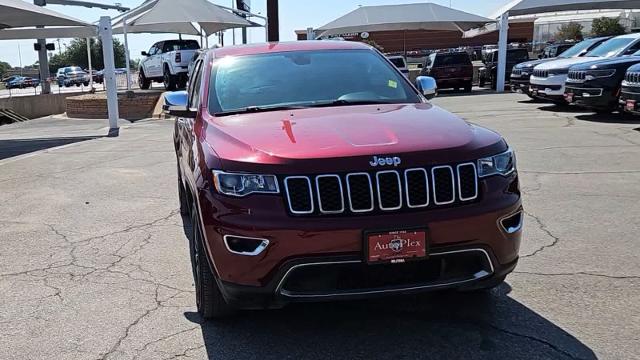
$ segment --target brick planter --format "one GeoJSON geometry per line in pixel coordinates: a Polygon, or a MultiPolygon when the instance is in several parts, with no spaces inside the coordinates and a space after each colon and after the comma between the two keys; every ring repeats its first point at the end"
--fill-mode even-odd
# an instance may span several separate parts
{"type": "MultiPolygon", "coordinates": [[[[154,110],[159,99],[162,94],[161,92],[146,92],[142,93],[133,93],[130,95],[123,93],[118,95],[119,111],[120,118],[128,120],[137,120],[152,117],[154,110]]],[[[88,94],[66,98],[66,112],[68,117],[73,118],[98,119],[107,119],[108,115],[106,93],[99,93],[95,94],[88,94]]]]}

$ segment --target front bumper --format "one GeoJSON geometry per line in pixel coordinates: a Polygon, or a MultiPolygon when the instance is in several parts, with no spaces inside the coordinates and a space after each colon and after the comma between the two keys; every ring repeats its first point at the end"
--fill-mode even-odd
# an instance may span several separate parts
{"type": "Polygon", "coordinates": [[[530,83],[529,78],[521,77],[517,77],[513,75],[512,74],[510,82],[510,85],[512,92],[519,93],[527,94],[528,96],[531,92],[530,91],[530,83]]]}
{"type": "MultiPolygon", "coordinates": [[[[232,305],[242,308],[258,308],[279,307],[289,302],[346,299],[470,286],[510,272],[517,261],[521,238],[521,227],[509,232],[500,224],[500,220],[522,211],[517,174],[512,174],[509,178],[493,177],[482,180],[479,185],[484,191],[482,201],[462,206],[413,212],[355,216],[294,217],[287,214],[283,199],[278,196],[258,195],[241,199],[221,197],[209,191],[201,192],[198,200],[202,212],[207,250],[224,296],[232,305]],[[327,288],[296,294],[283,286],[291,269],[329,263],[341,266],[345,263],[355,266],[353,270],[363,273],[363,278],[375,273],[366,270],[373,268],[366,264],[364,252],[364,231],[413,228],[427,228],[430,258],[415,263],[431,261],[450,251],[476,252],[488,259],[487,266],[481,269],[471,269],[461,279],[441,278],[401,284],[380,284],[364,289],[339,289],[335,291],[327,288]],[[231,253],[225,244],[224,235],[266,239],[270,245],[255,257],[231,253]]],[[[326,285],[330,278],[317,282],[326,285]]],[[[333,271],[331,265],[326,273],[333,271]]]]}
{"type": "Polygon", "coordinates": [[[562,75],[553,75],[546,78],[542,78],[533,76],[530,79],[531,87],[531,91],[532,95],[537,96],[542,98],[557,99],[563,99],[565,91],[565,84],[567,77],[566,73],[562,75]]]}
{"type": "Polygon", "coordinates": [[[606,109],[618,106],[618,95],[617,90],[595,85],[590,85],[586,83],[568,83],[565,88],[566,98],[572,101],[566,100],[571,104],[590,109],[606,109]]]}
{"type": "Polygon", "coordinates": [[[628,86],[623,85],[620,96],[619,102],[625,112],[636,114],[640,114],[640,87],[628,86]]]}

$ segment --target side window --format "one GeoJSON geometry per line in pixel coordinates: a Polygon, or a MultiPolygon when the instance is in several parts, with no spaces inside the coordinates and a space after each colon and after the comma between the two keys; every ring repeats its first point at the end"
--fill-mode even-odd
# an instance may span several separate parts
{"type": "Polygon", "coordinates": [[[433,66],[435,62],[436,54],[434,53],[429,56],[427,62],[427,66],[429,67],[433,66]]]}
{"type": "Polygon", "coordinates": [[[195,65],[193,72],[189,81],[189,91],[188,89],[189,97],[189,108],[194,109],[198,108],[200,104],[200,93],[202,77],[202,68],[203,60],[198,60],[195,65]]]}
{"type": "Polygon", "coordinates": [[[161,43],[157,43],[154,47],[155,47],[155,50],[154,55],[158,55],[163,53],[162,49],[163,49],[164,44],[163,42],[159,42],[161,43]]]}
{"type": "Polygon", "coordinates": [[[633,54],[638,51],[640,50],[640,41],[636,41],[630,48],[629,46],[629,49],[625,51],[625,54],[633,54]]]}

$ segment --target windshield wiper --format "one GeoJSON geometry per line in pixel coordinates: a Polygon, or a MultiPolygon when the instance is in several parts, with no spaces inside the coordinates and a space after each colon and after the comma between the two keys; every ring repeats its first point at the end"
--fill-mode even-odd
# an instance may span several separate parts
{"type": "Polygon", "coordinates": [[[387,104],[392,104],[397,102],[393,102],[381,100],[348,100],[340,99],[332,101],[325,102],[321,102],[310,104],[309,107],[324,107],[343,106],[364,105],[387,104]]]}
{"type": "Polygon", "coordinates": [[[226,116],[239,114],[254,113],[273,111],[290,110],[303,109],[308,106],[282,105],[283,106],[251,106],[244,108],[226,111],[220,112],[213,114],[216,116],[226,116]]]}

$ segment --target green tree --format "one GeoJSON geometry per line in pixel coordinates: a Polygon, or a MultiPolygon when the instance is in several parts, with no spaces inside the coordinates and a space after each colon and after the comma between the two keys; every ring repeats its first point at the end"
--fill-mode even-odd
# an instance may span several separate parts
{"type": "Polygon", "coordinates": [[[561,41],[572,40],[579,41],[583,40],[583,25],[579,23],[574,22],[570,22],[562,25],[559,29],[556,35],[556,40],[561,41]]]}
{"type": "Polygon", "coordinates": [[[626,33],[626,29],[620,22],[620,18],[613,18],[601,17],[603,18],[594,19],[592,25],[592,34],[595,36],[614,36],[621,35],[626,33]]]}
{"type": "Polygon", "coordinates": [[[12,68],[10,64],[6,63],[7,62],[0,61],[0,79],[4,78],[7,71],[11,69],[12,68]]]}
{"type": "MultiPolygon", "coordinates": [[[[54,74],[60,68],[68,66],[79,66],[85,69],[88,68],[87,46],[86,39],[73,39],[64,52],[56,54],[50,59],[49,66],[51,73],[54,74]]],[[[92,67],[95,69],[104,69],[104,64],[102,42],[91,39],[91,51],[92,67]]],[[[115,64],[116,68],[121,68],[125,67],[125,52],[124,45],[114,38],[113,41],[115,64]]]]}

